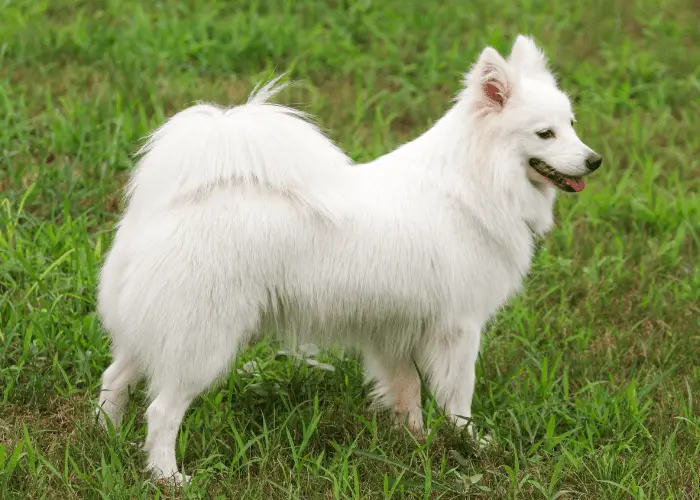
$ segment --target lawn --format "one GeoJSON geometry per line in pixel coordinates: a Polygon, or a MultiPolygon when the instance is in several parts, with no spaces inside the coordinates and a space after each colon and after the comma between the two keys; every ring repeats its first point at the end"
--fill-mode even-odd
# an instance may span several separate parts
{"type": "Polygon", "coordinates": [[[364,498],[700,498],[700,28],[700,4],[691,0],[552,2],[371,0],[155,1],[3,1],[0,10],[0,498],[364,498]],[[276,355],[277,345],[264,342],[245,350],[229,378],[191,406],[177,442],[178,461],[195,480],[184,490],[154,483],[144,471],[145,400],[141,386],[134,389],[129,416],[121,433],[104,432],[95,425],[93,410],[102,371],[110,362],[108,343],[95,312],[96,276],[111,239],[121,204],[121,193],[140,140],[167,117],[198,100],[230,104],[242,102],[258,80],[288,69],[295,83],[278,100],[309,110],[356,161],[373,159],[425,130],[448,109],[464,74],[487,43],[506,54],[518,32],[531,33],[545,49],[564,89],[575,99],[578,134],[606,159],[580,195],[559,195],[554,231],[541,242],[525,291],[494,318],[484,338],[473,410],[477,426],[493,435],[493,445],[482,450],[452,430],[426,394],[425,415],[432,431],[426,442],[416,442],[408,433],[391,429],[389,417],[369,408],[359,359],[337,353],[320,353],[319,360],[335,367],[329,372],[276,355]]]}

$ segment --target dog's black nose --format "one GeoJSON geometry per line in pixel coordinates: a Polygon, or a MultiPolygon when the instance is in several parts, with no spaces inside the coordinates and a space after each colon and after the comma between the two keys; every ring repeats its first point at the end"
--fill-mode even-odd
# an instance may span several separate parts
{"type": "Polygon", "coordinates": [[[591,153],[586,159],[586,166],[591,172],[597,170],[601,166],[602,162],[602,157],[596,153],[591,153]]]}

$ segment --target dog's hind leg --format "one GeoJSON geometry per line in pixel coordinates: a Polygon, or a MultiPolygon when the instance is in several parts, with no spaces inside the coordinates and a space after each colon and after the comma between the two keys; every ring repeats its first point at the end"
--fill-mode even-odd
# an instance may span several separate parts
{"type": "Polygon", "coordinates": [[[178,484],[189,479],[178,471],[175,454],[175,445],[180,424],[186,411],[196,394],[183,392],[174,386],[170,386],[160,391],[149,406],[146,413],[148,430],[145,448],[148,453],[148,467],[157,479],[171,479],[178,484]]]}
{"type": "Polygon", "coordinates": [[[367,378],[375,382],[373,396],[381,405],[391,409],[394,413],[396,425],[404,425],[415,435],[420,436],[424,435],[424,425],[421,407],[421,386],[420,379],[412,360],[408,359],[397,360],[387,356],[383,356],[376,353],[365,353],[365,365],[367,378]]]}
{"type": "Polygon", "coordinates": [[[128,398],[128,390],[130,385],[134,385],[139,380],[139,374],[136,363],[126,355],[116,354],[113,362],[105,371],[102,376],[102,386],[98,402],[99,408],[97,409],[98,419],[101,425],[106,428],[108,419],[116,430],[121,424],[128,398]]]}
{"type": "Polygon", "coordinates": [[[156,479],[167,479],[179,484],[190,479],[179,472],[176,460],[175,447],[178,431],[183,418],[190,404],[197,396],[211,385],[220,373],[225,373],[229,363],[219,363],[218,370],[212,370],[217,361],[221,361],[221,357],[212,356],[213,363],[208,363],[202,371],[209,376],[203,379],[200,372],[196,378],[187,376],[186,370],[178,370],[183,366],[180,360],[171,364],[172,369],[168,374],[158,373],[155,378],[166,382],[150,389],[154,397],[146,412],[147,422],[147,436],[144,449],[148,452],[148,468],[156,479]]]}
{"type": "Polygon", "coordinates": [[[255,319],[252,315],[248,322],[238,320],[236,326],[227,321],[208,325],[206,335],[182,330],[180,335],[170,336],[153,362],[149,388],[153,400],[146,411],[147,421],[147,436],[145,446],[148,456],[148,468],[157,479],[169,479],[179,483],[189,480],[178,471],[175,452],[176,439],[181,422],[191,402],[222,376],[228,372],[239,348],[249,340],[255,319]]]}

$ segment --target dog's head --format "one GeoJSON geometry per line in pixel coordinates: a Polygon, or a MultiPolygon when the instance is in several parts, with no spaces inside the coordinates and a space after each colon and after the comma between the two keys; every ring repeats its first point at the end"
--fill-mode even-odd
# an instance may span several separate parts
{"type": "Polygon", "coordinates": [[[463,94],[484,127],[499,134],[508,148],[521,158],[523,176],[536,185],[551,184],[566,192],[579,192],[585,187],[582,177],[598,169],[603,158],[580,140],[574,128],[574,116],[569,98],[558,88],[556,81],[547,66],[546,58],[531,38],[521,35],[516,40],[507,61],[494,49],[489,47],[484,50],[466,78],[466,88],[463,94]]]}

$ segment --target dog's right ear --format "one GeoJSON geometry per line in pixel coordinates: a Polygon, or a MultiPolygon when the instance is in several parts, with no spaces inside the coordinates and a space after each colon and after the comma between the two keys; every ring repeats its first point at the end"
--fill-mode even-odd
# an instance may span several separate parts
{"type": "Polygon", "coordinates": [[[538,48],[533,38],[523,35],[518,35],[508,58],[508,62],[513,68],[517,68],[521,75],[527,75],[533,78],[537,78],[556,85],[555,79],[549,70],[547,59],[542,50],[538,48]]]}
{"type": "Polygon", "coordinates": [[[490,111],[498,111],[504,108],[512,95],[514,86],[516,82],[516,76],[514,71],[505,59],[493,48],[487,47],[481,54],[478,60],[466,77],[467,87],[473,90],[479,100],[480,108],[484,108],[490,111]]]}

